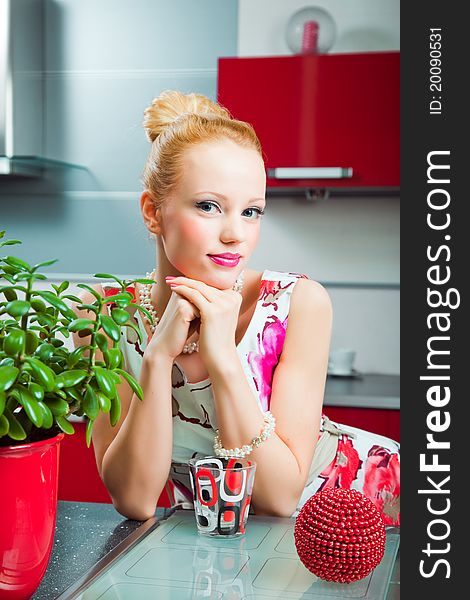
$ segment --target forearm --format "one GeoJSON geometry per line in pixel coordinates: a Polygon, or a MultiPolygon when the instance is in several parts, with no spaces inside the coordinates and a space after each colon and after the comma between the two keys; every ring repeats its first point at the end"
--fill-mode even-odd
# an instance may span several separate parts
{"type": "Polygon", "coordinates": [[[112,498],[116,509],[127,517],[142,520],[153,515],[158,498],[167,480],[171,463],[172,443],[171,361],[156,358],[152,360],[144,359],[139,381],[144,393],[144,401],[140,400],[134,395],[127,415],[118,433],[108,448],[103,458],[102,469],[103,480],[112,498]]]}
{"type": "MultiPolygon", "coordinates": [[[[249,385],[237,354],[223,361],[224,368],[212,367],[211,378],[216,409],[219,434],[224,448],[240,448],[245,444],[249,444],[254,437],[258,436],[264,425],[263,414],[249,385]]],[[[271,514],[281,516],[290,516],[294,511],[303,488],[303,482],[305,478],[297,459],[289,447],[277,434],[274,433],[248,456],[257,463],[257,467],[253,492],[253,505],[258,513],[271,514]]]]}

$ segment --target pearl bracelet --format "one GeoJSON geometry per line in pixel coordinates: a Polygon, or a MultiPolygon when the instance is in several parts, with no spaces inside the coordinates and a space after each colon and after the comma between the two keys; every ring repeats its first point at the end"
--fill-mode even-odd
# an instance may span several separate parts
{"type": "Polygon", "coordinates": [[[223,448],[221,442],[218,429],[216,433],[214,441],[214,451],[216,456],[227,458],[243,458],[247,456],[263,442],[267,440],[271,436],[275,429],[275,418],[269,410],[263,415],[264,419],[264,427],[258,436],[254,438],[249,445],[244,445],[240,448],[228,449],[223,448]]]}

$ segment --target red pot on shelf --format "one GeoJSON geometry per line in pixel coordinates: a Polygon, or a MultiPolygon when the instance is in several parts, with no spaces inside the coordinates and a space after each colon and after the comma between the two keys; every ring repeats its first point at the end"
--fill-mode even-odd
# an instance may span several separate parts
{"type": "Polygon", "coordinates": [[[30,598],[41,582],[48,564],[53,544],[57,507],[58,471],[60,443],[65,434],[61,434],[42,441],[4,447],[0,447],[0,480],[1,484],[0,499],[0,596],[3,600],[24,600],[30,598]]]}

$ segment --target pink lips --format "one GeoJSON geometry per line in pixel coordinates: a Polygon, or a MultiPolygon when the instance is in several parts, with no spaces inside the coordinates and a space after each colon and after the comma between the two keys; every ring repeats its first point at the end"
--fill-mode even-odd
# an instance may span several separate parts
{"type": "Polygon", "coordinates": [[[222,253],[224,254],[212,255],[208,255],[211,260],[215,263],[221,266],[232,267],[237,266],[241,258],[241,255],[228,253],[222,253]]]}

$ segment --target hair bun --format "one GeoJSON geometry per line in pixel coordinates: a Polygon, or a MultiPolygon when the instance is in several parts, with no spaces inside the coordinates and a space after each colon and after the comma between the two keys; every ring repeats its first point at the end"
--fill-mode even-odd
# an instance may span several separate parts
{"type": "Polygon", "coordinates": [[[230,113],[224,108],[203,95],[194,93],[184,94],[178,91],[170,90],[166,90],[154,99],[149,107],[144,110],[144,117],[143,126],[150,142],[155,141],[165,128],[183,116],[192,114],[221,117],[226,118],[231,118],[230,113]]]}

